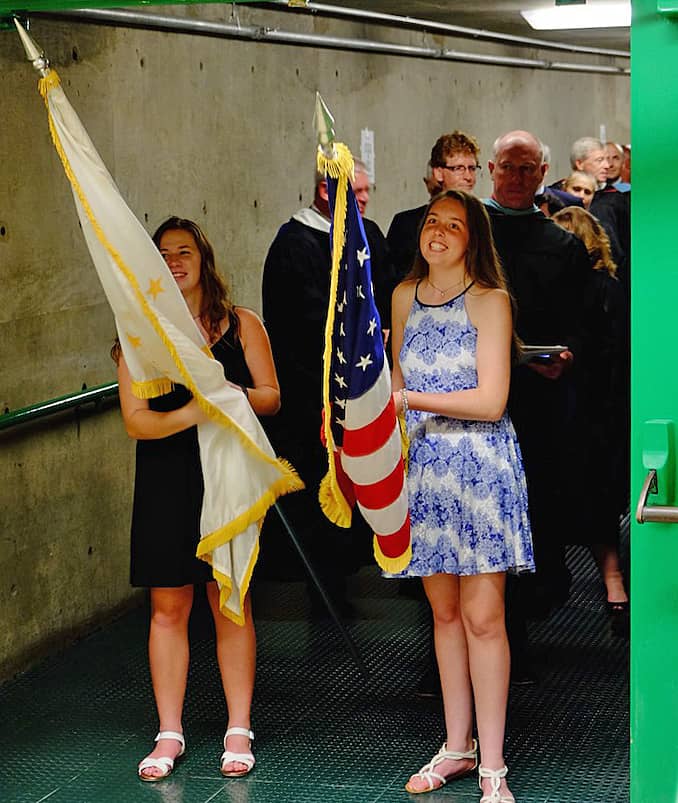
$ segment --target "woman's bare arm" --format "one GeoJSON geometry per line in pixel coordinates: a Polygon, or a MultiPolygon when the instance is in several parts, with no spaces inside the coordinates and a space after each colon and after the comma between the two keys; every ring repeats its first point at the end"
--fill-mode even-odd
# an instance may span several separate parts
{"type": "MultiPolygon", "coordinates": [[[[499,289],[480,289],[466,297],[467,310],[471,323],[477,328],[477,388],[443,393],[431,393],[407,390],[407,401],[409,409],[425,411],[457,419],[495,421],[500,419],[504,413],[508,398],[511,364],[512,316],[510,301],[507,292],[499,289]]],[[[394,392],[394,401],[399,412],[402,407],[401,393],[394,392]]],[[[394,380],[394,390],[399,389],[394,380]]]]}

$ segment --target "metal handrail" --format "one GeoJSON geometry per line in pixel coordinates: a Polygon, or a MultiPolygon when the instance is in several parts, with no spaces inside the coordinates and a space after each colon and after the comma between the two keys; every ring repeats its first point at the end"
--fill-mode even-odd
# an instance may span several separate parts
{"type": "Polygon", "coordinates": [[[115,382],[84,389],[77,393],[69,394],[0,415],[0,430],[8,429],[21,424],[58,413],[90,403],[98,404],[103,400],[118,396],[118,383],[115,382]]]}

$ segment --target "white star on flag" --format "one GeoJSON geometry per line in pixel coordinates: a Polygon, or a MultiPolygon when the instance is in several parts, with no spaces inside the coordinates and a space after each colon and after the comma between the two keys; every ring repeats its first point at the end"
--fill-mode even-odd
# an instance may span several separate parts
{"type": "Polygon", "coordinates": [[[356,294],[358,298],[366,299],[365,298],[365,297],[362,290],[362,286],[361,285],[357,285],[356,290],[356,294]]]}
{"type": "Polygon", "coordinates": [[[364,372],[367,368],[367,367],[373,363],[373,361],[369,355],[363,355],[359,360],[357,364],[356,362],[356,367],[361,368],[364,372]]]}
{"type": "Polygon", "coordinates": [[[357,251],[357,258],[359,262],[361,268],[363,267],[364,263],[369,257],[369,253],[367,247],[363,247],[363,249],[357,251]]]}
{"type": "Polygon", "coordinates": [[[346,364],[346,360],[341,349],[337,348],[337,357],[341,364],[346,364]]]}
{"type": "Polygon", "coordinates": [[[348,386],[347,385],[344,379],[340,375],[336,374],[335,375],[335,380],[340,387],[342,388],[346,388],[348,386]]]}
{"type": "Polygon", "coordinates": [[[376,319],[372,318],[370,321],[367,331],[369,335],[373,335],[376,328],[377,328],[377,324],[376,319]]]}

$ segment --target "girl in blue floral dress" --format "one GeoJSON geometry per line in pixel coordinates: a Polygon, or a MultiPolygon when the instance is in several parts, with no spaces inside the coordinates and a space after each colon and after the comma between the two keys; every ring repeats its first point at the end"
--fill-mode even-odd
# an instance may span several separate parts
{"type": "Polygon", "coordinates": [[[393,296],[393,396],[398,412],[405,411],[409,441],[408,486],[413,556],[402,577],[421,577],[433,614],[435,643],[445,709],[446,741],[433,759],[410,778],[405,788],[411,793],[429,792],[474,770],[478,764],[478,745],[472,737],[474,707],[480,748],[479,782],[482,793],[481,803],[514,803],[507,785],[503,749],[510,660],[504,618],[505,572],[534,570],[525,481],[518,442],[506,410],[514,339],[511,305],[492,240],[489,220],[482,203],[473,196],[455,189],[433,198],[423,219],[417,255],[411,277],[397,287],[393,296]]]}

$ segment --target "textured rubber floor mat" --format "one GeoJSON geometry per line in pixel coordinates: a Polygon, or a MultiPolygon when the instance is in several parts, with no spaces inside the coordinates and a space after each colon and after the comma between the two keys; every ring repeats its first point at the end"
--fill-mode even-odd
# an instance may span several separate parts
{"type": "MultiPolygon", "coordinates": [[[[431,757],[444,739],[440,699],[416,697],[415,690],[427,662],[429,636],[425,603],[399,591],[398,582],[383,580],[374,568],[364,568],[351,580],[349,591],[356,615],[348,624],[371,675],[363,679],[331,621],[310,619],[303,583],[257,582],[254,597],[259,649],[253,721],[257,766],[247,779],[224,780],[218,770],[226,713],[215,659],[212,629],[206,605],[198,599],[191,624],[192,658],[184,721],[188,751],[168,780],[154,784],[142,784],[135,776],[136,763],[151,749],[156,723],[146,659],[147,609],[137,610],[0,688],[0,802],[5,803],[112,803],[154,801],[158,803],[391,803],[413,799],[402,789],[407,777],[431,757]]],[[[568,551],[574,582],[568,603],[548,619],[531,627],[530,637],[535,653],[539,684],[511,687],[506,752],[512,789],[519,803],[626,803],[628,799],[628,643],[611,631],[604,607],[601,584],[589,552],[579,546],[568,551]]],[[[426,803],[479,801],[477,781],[469,776],[425,797],[426,803]]]]}

